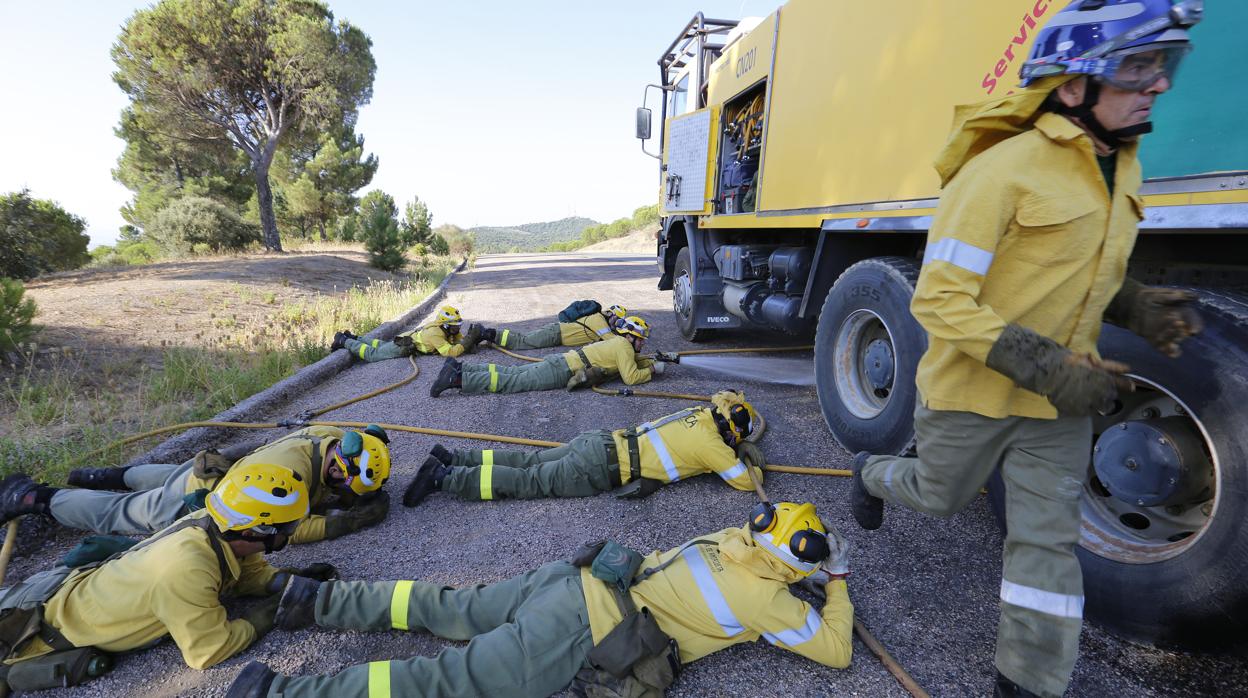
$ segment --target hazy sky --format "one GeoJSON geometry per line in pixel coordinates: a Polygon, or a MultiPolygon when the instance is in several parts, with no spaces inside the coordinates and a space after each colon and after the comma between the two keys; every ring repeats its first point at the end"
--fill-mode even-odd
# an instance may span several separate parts
{"type": "MultiPolygon", "coordinates": [[[[404,202],[414,194],[429,202],[435,225],[449,222],[464,226],[513,224],[580,215],[606,222],[630,214],[636,206],[657,202],[657,161],[643,155],[633,135],[633,110],[640,105],[645,84],[658,81],[657,58],[695,12],[726,19],[771,13],[781,0],[463,0],[394,2],[331,0],[334,14],[359,26],[371,37],[378,66],[372,103],[362,109],[358,130],[382,164],[372,184],[404,202]]],[[[126,99],[111,79],[110,47],[127,17],[146,3],[94,0],[88,2],[0,0],[0,101],[0,131],[7,139],[0,151],[0,193],[28,187],[37,198],[50,198],[86,220],[94,245],[113,241],[123,220],[118,211],[130,193],[110,176],[124,144],[112,134],[126,99]]]]}

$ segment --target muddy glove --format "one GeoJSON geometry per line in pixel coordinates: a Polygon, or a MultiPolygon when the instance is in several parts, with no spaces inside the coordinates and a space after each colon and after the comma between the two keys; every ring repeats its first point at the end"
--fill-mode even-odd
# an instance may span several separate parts
{"type": "Polygon", "coordinates": [[[830,580],[846,577],[849,573],[849,544],[835,527],[828,527],[827,538],[830,550],[828,557],[820,564],[820,571],[826,574],[830,580]]]}
{"type": "Polygon", "coordinates": [[[1182,353],[1178,345],[1186,338],[1200,332],[1203,328],[1203,323],[1198,313],[1191,306],[1198,298],[1197,294],[1186,290],[1146,286],[1128,277],[1106,310],[1104,317],[1105,321],[1128,329],[1146,340],[1162,353],[1175,359],[1182,353]]]}
{"type": "Polygon", "coordinates": [[[476,346],[481,340],[483,328],[480,324],[474,323],[470,323],[468,329],[460,339],[459,342],[464,347],[466,351],[471,352],[475,350],[476,346]]]}
{"type": "Polygon", "coordinates": [[[1129,392],[1134,391],[1134,384],[1124,375],[1130,368],[1119,362],[1099,360],[1089,354],[1076,354],[1052,340],[1018,325],[1007,326],[989,352],[985,365],[1012,379],[1020,387],[1044,395],[1063,416],[1087,416],[1110,407],[1120,391],[1129,392]]]}
{"type": "Polygon", "coordinates": [[[674,352],[658,352],[654,355],[654,359],[659,362],[670,363],[679,363],[680,359],[679,354],[674,352]]]}
{"type": "Polygon", "coordinates": [[[761,449],[755,443],[744,441],[737,445],[736,452],[738,459],[749,468],[756,468],[760,471],[756,473],[761,483],[762,477],[761,469],[766,463],[764,455],[761,449]]]}
{"type": "Polygon", "coordinates": [[[278,593],[267,597],[250,608],[241,618],[252,625],[255,629],[257,641],[274,628],[275,618],[279,603],[282,594],[278,593]]]}
{"type": "Polygon", "coordinates": [[[377,524],[385,519],[389,511],[390,499],[388,495],[380,490],[360,497],[350,509],[332,509],[325,515],[325,539],[334,539],[377,524]]]}
{"type": "Polygon", "coordinates": [[[391,340],[394,345],[401,348],[410,348],[414,346],[414,341],[411,335],[398,335],[391,340]]]}
{"type": "Polygon", "coordinates": [[[590,366],[589,368],[579,369],[575,372],[569,380],[566,386],[567,390],[571,391],[588,386],[596,386],[606,381],[608,377],[606,371],[600,367],[590,366]]]}

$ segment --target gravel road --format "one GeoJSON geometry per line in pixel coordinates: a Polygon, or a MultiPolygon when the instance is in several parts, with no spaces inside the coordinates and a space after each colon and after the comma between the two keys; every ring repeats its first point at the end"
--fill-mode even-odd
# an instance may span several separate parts
{"type": "MultiPolygon", "coordinates": [[[[436,494],[415,510],[400,506],[401,492],[437,438],[399,433],[392,441],[396,466],[390,489],[395,506],[385,524],[336,541],[290,548],[272,558],[276,565],[299,565],[322,560],[333,562],[351,579],[417,578],[452,585],[493,582],[563,557],[590,537],[608,536],[641,550],[673,547],[701,533],[743,523],[754,498],[708,475],[671,486],[640,502],[617,501],[609,495],[580,499],[471,503],[436,494]]],[[[845,506],[847,479],[771,474],[766,483],[773,500],[812,500],[826,521],[839,527],[853,544],[850,593],[860,619],[933,696],[974,696],[990,694],[1002,538],[983,498],[945,521],[890,508],[883,529],[869,534],[855,526],[845,506]]],[[[450,283],[447,299],[470,321],[529,330],[549,321],[573,298],[620,302],[650,320],[653,334],[649,349],[676,350],[694,348],[681,338],[670,313],[670,292],[657,291],[653,257],[599,253],[550,256],[502,255],[484,257],[450,283]]],[[[405,388],[325,415],[324,419],[376,421],[565,441],[586,430],[629,426],[688,406],[682,401],[555,391],[507,396],[428,396],[428,387],[441,361],[424,357],[421,377],[405,388]]],[[[283,673],[331,673],[360,662],[435,653],[448,643],[423,633],[338,633],[308,630],[294,633],[275,631],[237,658],[201,673],[187,668],[171,642],[122,658],[113,674],[60,696],[219,696],[246,662],[258,658],[283,673]]],[[[674,696],[907,696],[866,647],[856,641],[852,668],[837,672],[763,643],[737,646],[688,666],[670,694],[674,696]]],[[[1070,696],[1153,696],[1248,695],[1248,671],[1240,658],[1194,656],[1132,646],[1093,627],[1085,627],[1070,696]]],[[[849,456],[830,438],[811,388],[732,381],[677,366],[652,384],[658,390],[706,394],[723,387],[741,387],[769,421],[762,445],[771,463],[848,468],[849,456]]],[[[406,360],[352,367],[267,418],[279,419],[396,381],[409,372],[406,360]]],[[[735,334],[715,342],[720,346],[761,346],[776,340],[763,334],[735,334]]],[[[520,362],[486,349],[469,361],[520,362]]],[[[442,440],[449,447],[480,447],[480,442],[442,440]]],[[[33,565],[20,564],[14,575],[28,574],[33,565]]],[[[59,535],[48,547],[58,548],[68,539],[59,535]]]]}

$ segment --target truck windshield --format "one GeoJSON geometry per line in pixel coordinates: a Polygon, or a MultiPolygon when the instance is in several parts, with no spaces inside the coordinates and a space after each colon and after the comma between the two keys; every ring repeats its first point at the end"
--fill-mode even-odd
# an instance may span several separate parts
{"type": "Polygon", "coordinates": [[[678,116],[684,114],[686,109],[688,90],[689,75],[687,73],[677,84],[671,96],[670,116],[678,116]]]}

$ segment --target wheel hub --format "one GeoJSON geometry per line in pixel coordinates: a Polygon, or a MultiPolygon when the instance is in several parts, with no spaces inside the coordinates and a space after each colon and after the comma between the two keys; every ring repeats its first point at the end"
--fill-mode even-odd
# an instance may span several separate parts
{"type": "Polygon", "coordinates": [[[1181,417],[1167,417],[1158,419],[1133,420],[1121,423],[1101,434],[1094,448],[1094,466],[1098,479],[1115,498],[1140,506],[1148,507],[1180,505],[1196,502],[1211,486],[1211,466],[1201,446],[1201,438],[1194,433],[1187,420],[1181,417]]]}
{"type": "Polygon", "coordinates": [[[692,289],[688,273],[680,275],[675,281],[673,288],[673,298],[674,310],[679,314],[686,317],[691,313],[692,305],[692,289]]]}
{"type": "Polygon", "coordinates": [[[891,388],[894,375],[894,358],[891,344],[883,339],[875,339],[867,346],[864,358],[864,368],[871,387],[876,390],[883,390],[891,388]]]}

